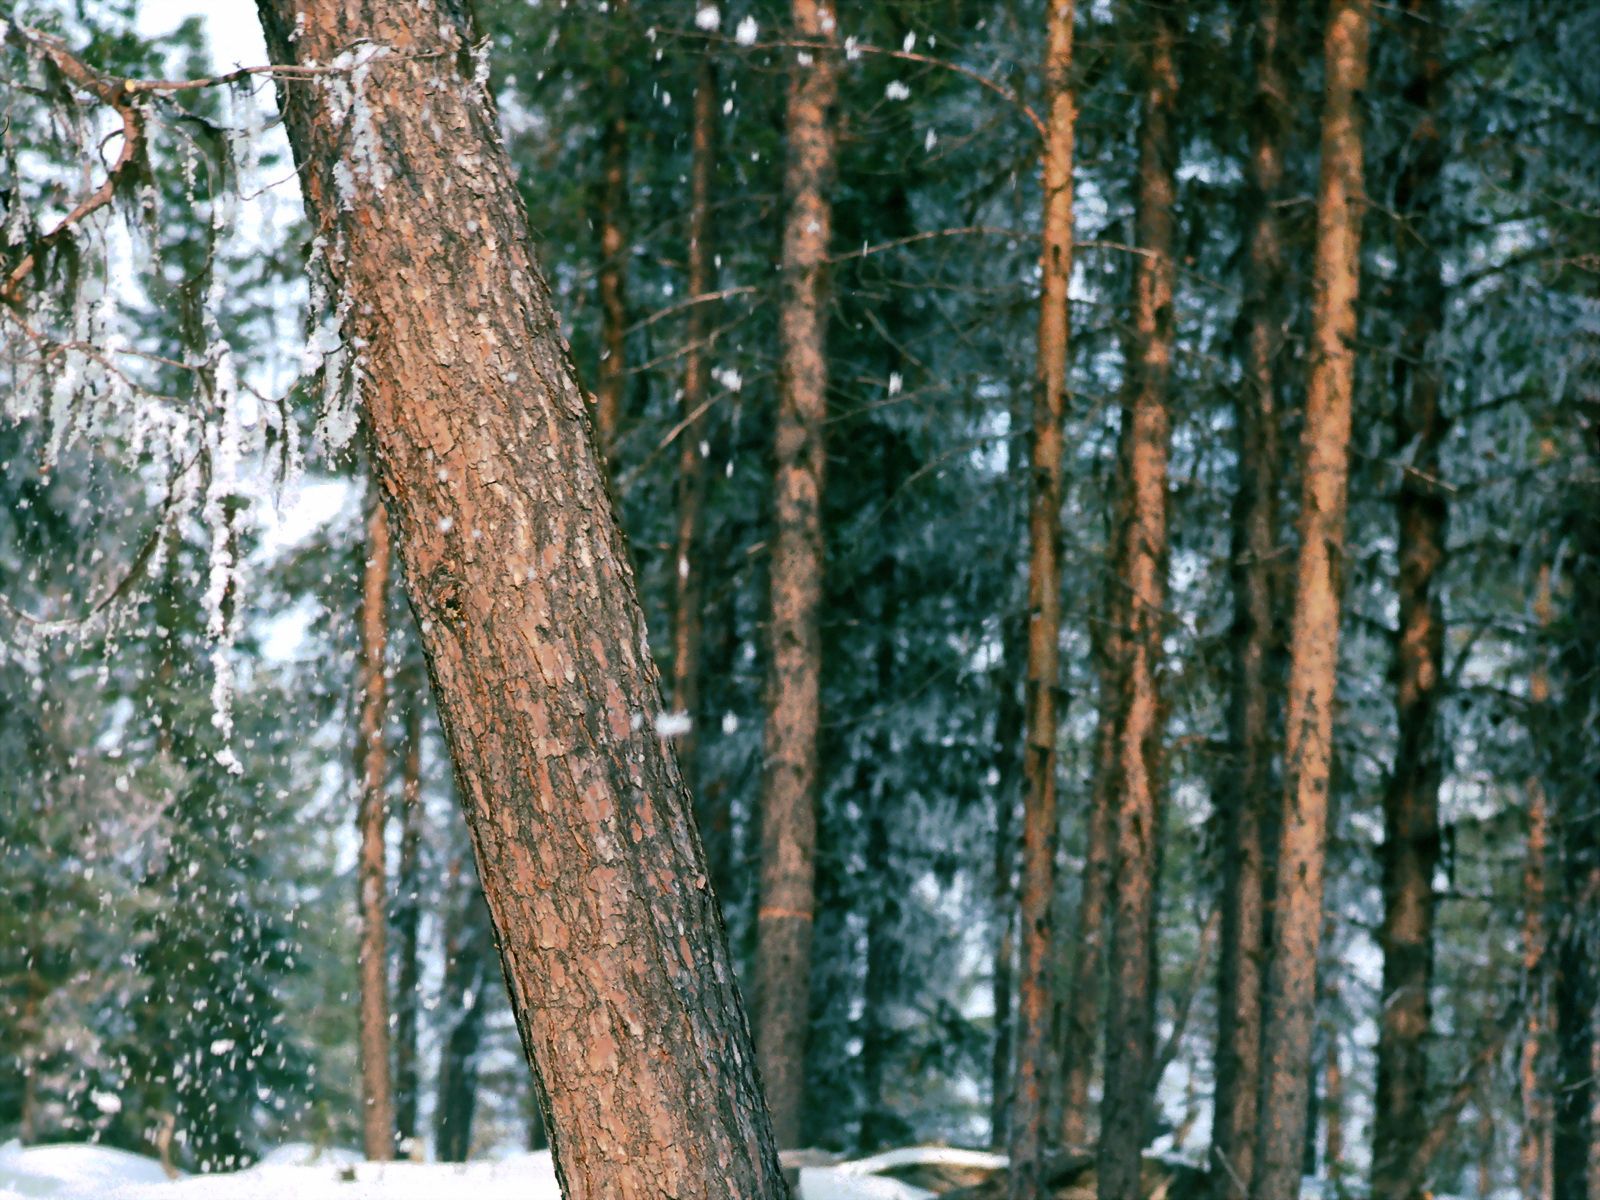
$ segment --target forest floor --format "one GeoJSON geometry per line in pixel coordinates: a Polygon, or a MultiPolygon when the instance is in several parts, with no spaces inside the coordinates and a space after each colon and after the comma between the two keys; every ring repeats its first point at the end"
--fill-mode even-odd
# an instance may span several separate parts
{"type": "MultiPolygon", "coordinates": [[[[316,1152],[306,1145],[283,1146],[246,1171],[169,1178],[157,1160],[89,1143],[23,1147],[14,1142],[0,1146],[0,1200],[42,1197],[103,1200],[436,1200],[440,1197],[470,1194],[474,1200],[561,1200],[549,1152],[538,1152],[462,1164],[366,1163],[347,1151],[316,1152]]],[[[801,1168],[801,1200],[923,1200],[938,1194],[884,1173],[913,1174],[992,1170],[1005,1161],[992,1155],[937,1147],[920,1147],[893,1151],[872,1158],[801,1168]]]]}

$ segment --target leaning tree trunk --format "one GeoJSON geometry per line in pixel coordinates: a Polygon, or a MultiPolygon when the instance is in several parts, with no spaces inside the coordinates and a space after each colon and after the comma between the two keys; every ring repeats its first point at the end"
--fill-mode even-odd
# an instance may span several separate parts
{"type": "Polygon", "coordinates": [[[1286,716],[1285,799],[1277,856],[1272,948],[1263,1013],[1262,1069],[1254,1200],[1289,1200],[1298,1196],[1314,1040],[1317,962],[1323,922],[1323,880],[1341,602],[1340,581],[1346,519],[1363,184],[1363,155],[1357,98],[1365,81],[1370,0],[1332,0],[1325,38],[1325,82],[1309,379],[1302,441],[1303,476],[1286,716]]]}
{"type": "Polygon", "coordinates": [[[1061,523],[1064,423],[1067,385],[1069,326],[1068,296],[1073,250],[1072,155],[1076,113],[1072,83],[1073,3],[1059,0],[1048,7],[1045,73],[1049,107],[1042,167],[1043,203],[1040,307],[1031,435],[1028,606],[1029,624],[1025,707],[1023,840],[1019,916],[1021,949],[1014,1034],[1017,1050],[1010,1132],[1010,1200],[1036,1200],[1045,1192],[1046,1092],[1050,1080],[1052,1004],[1054,861],[1057,838],[1057,712],[1061,618],[1061,523]]]}
{"type": "Polygon", "coordinates": [[[1278,635],[1278,495],[1281,446],[1277,393],[1283,345],[1284,249],[1278,208],[1290,116],[1280,46],[1283,15],[1278,0],[1258,0],[1255,16],[1255,93],[1250,111],[1249,204],[1243,325],[1244,373],[1235,408],[1239,483],[1232,514],[1231,579],[1234,605],[1229,713],[1230,773],[1219,795],[1222,923],[1218,983],[1218,1017],[1211,1172],[1216,1200],[1246,1200],[1254,1170],[1260,1060],[1262,971],[1266,937],[1267,847],[1273,792],[1273,708],[1282,643],[1278,635]]]}
{"type": "MultiPolygon", "coordinates": [[[[782,248],[783,299],[779,320],[781,386],[776,425],[774,532],[770,569],[769,669],[762,807],[761,889],[757,951],[757,1024],[759,1065],[772,1107],[774,1129],[780,1145],[795,1146],[800,1140],[813,933],[821,659],[820,612],[824,558],[822,516],[827,382],[825,276],[832,222],[830,187],[834,169],[835,135],[831,111],[837,90],[835,55],[829,49],[798,50],[788,86],[786,192],[788,206],[782,248]]],[[[833,10],[817,0],[792,0],[794,36],[811,43],[831,43],[836,35],[833,10]]]]}
{"type": "Polygon", "coordinates": [[[368,441],[398,545],[524,1049],[538,1073],[558,1176],[568,1200],[692,1195],[719,1200],[783,1197],[784,1184],[688,798],[669,748],[655,732],[661,698],[628,559],[550,292],[533,259],[525,214],[471,53],[480,41],[462,0],[258,0],[274,61],[335,69],[282,82],[287,127],[331,280],[348,299],[343,334],[356,353],[368,441]]]}
{"type": "Polygon", "coordinates": [[[370,1161],[390,1161],[394,1156],[394,1126],[391,1090],[387,939],[386,928],[388,913],[385,856],[386,797],[385,793],[386,653],[390,542],[388,522],[376,483],[369,483],[366,524],[366,551],[360,620],[359,691],[360,703],[356,756],[360,791],[358,809],[359,850],[357,872],[360,927],[358,959],[359,995],[359,1044],[364,1152],[370,1161]]]}
{"type": "Polygon", "coordinates": [[[1439,250],[1436,214],[1444,157],[1440,120],[1442,10],[1436,0],[1409,0],[1404,26],[1412,74],[1405,93],[1415,112],[1395,195],[1397,211],[1396,282],[1407,317],[1392,371],[1396,442],[1407,462],[1398,489],[1399,628],[1395,664],[1398,741],[1394,770],[1384,797],[1385,836],[1382,849],[1384,913],[1379,939],[1384,961],[1379,1026],[1371,1193],[1375,1200],[1414,1200],[1398,1188],[1427,1125],[1428,1061],[1431,1045],[1435,869],[1440,855],[1438,803],[1442,766],[1438,719],[1443,670],[1444,625],[1437,580],[1445,562],[1446,500],[1438,478],[1441,443],[1445,434],[1438,353],[1446,300],[1439,250]]]}
{"type": "Polygon", "coordinates": [[[1159,692],[1162,641],[1165,630],[1170,422],[1168,395],[1174,328],[1173,241],[1177,151],[1174,124],[1177,95],[1173,25],[1165,10],[1152,10],[1146,39],[1137,203],[1134,324],[1127,378],[1126,526],[1119,533],[1118,581],[1125,617],[1115,726],[1117,791],[1112,880],[1110,960],[1113,1003],[1107,1010],[1105,1079],[1097,1173],[1099,1200],[1139,1200],[1155,1046],[1156,931],[1163,713],[1159,692]]]}

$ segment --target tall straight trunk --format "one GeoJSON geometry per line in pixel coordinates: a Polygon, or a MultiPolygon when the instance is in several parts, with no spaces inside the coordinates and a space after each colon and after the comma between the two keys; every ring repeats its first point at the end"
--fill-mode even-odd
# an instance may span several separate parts
{"type": "MultiPolygon", "coordinates": [[[[599,211],[601,261],[597,278],[601,319],[600,353],[595,394],[596,427],[602,451],[607,455],[613,454],[622,419],[626,377],[626,276],[628,249],[626,230],[627,215],[628,125],[625,101],[628,80],[621,53],[616,49],[606,74],[607,114],[602,134],[602,170],[599,211]]],[[[627,15],[625,2],[618,8],[613,18],[621,26],[627,15]]]]}
{"type": "MultiPolygon", "coordinates": [[[[1546,1200],[1551,1195],[1550,1154],[1551,1103],[1547,1087],[1544,1045],[1549,1016],[1546,958],[1547,853],[1549,841],[1549,812],[1544,786],[1536,768],[1527,781],[1526,837],[1522,881],[1522,938],[1524,987],[1528,1000],[1519,1052],[1519,1081],[1522,1115],[1518,1155],[1518,1187],[1525,1200],[1546,1200]]],[[[1541,663],[1530,673],[1529,692],[1530,710],[1535,723],[1547,719],[1550,694],[1548,673],[1541,663]]],[[[1541,631],[1546,631],[1552,616],[1549,564],[1540,567],[1534,609],[1541,631]]],[[[1536,745],[1540,735],[1530,726],[1530,736],[1536,745]]]]}
{"type": "MultiPolygon", "coordinates": [[[[794,1147],[800,1140],[815,896],[815,850],[821,667],[820,610],[824,564],[822,513],[827,385],[825,272],[832,226],[831,192],[836,137],[831,110],[837,93],[836,57],[831,49],[797,51],[787,93],[786,215],[782,249],[783,302],[779,319],[781,384],[776,426],[773,545],[770,568],[769,668],[762,819],[761,888],[757,944],[758,1056],[779,1144],[794,1147]]],[[[792,0],[793,35],[808,42],[833,44],[837,27],[832,8],[815,0],[792,0]]]]}
{"type": "Polygon", "coordinates": [[[1277,393],[1284,338],[1285,269],[1282,228],[1278,212],[1290,115],[1280,49],[1283,15],[1278,0],[1256,0],[1254,94],[1250,110],[1249,200],[1243,328],[1244,370],[1235,405],[1238,488],[1233,504],[1230,577],[1234,603],[1229,711],[1230,772],[1219,795],[1222,923],[1218,983],[1216,1070],[1211,1166],[1217,1200],[1246,1200],[1254,1171],[1261,1032],[1261,991],[1266,941],[1268,832],[1272,827],[1274,734],[1272,704],[1282,646],[1278,633],[1278,498],[1281,445],[1277,393]]]}
{"type": "Polygon", "coordinates": [[[493,952],[493,939],[488,913],[477,881],[459,859],[453,862],[446,894],[449,905],[445,943],[445,966],[441,1000],[443,1023],[434,1118],[436,1157],[442,1162],[465,1162],[470,1155],[479,1079],[479,1053],[484,1021],[486,988],[491,984],[490,969],[493,952]]]}
{"type": "Polygon", "coordinates": [[[700,826],[712,864],[714,881],[725,878],[726,837],[715,836],[727,825],[705,812],[705,799],[695,787],[700,711],[700,682],[704,595],[704,578],[700,545],[708,447],[704,440],[709,355],[706,343],[711,326],[708,302],[693,302],[711,291],[713,274],[710,246],[710,210],[715,147],[717,87],[713,62],[708,55],[701,57],[695,91],[691,140],[691,186],[687,262],[688,313],[677,471],[677,509],[672,630],[671,706],[688,724],[677,740],[678,765],[701,803],[700,826]]]}
{"type": "Polygon", "coordinates": [[[1446,300],[1437,242],[1437,209],[1444,154],[1438,117],[1443,17],[1438,0],[1408,0],[1405,30],[1411,75],[1404,95],[1415,115],[1394,197],[1400,219],[1396,250],[1396,283],[1408,314],[1392,375],[1396,443],[1408,460],[1398,492],[1399,628],[1395,660],[1398,742],[1394,768],[1384,799],[1385,837],[1382,850],[1384,913],[1379,940],[1384,959],[1377,1053],[1372,1190],[1375,1200],[1413,1200],[1396,1189],[1426,1128],[1435,906],[1433,880],[1440,853],[1438,800],[1442,769],[1438,723],[1445,629],[1437,579],[1445,559],[1446,500],[1438,482],[1440,447],[1447,426],[1440,408],[1442,388],[1437,353],[1446,300]]]}
{"type": "Polygon", "coordinates": [[[464,0],[258,0],[274,62],[323,65],[356,53],[359,71],[282,83],[287,127],[335,293],[347,297],[343,333],[358,353],[366,432],[398,545],[523,1047],[539,1078],[558,1176],[568,1200],[688,1193],[714,1200],[778,1200],[785,1187],[686,789],[653,721],[662,704],[630,565],[548,289],[531,255],[528,226],[487,93],[475,79],[471,49],[480,43],[464,0]]]}
{"type": "Polygon", "coordinates": [[[1366,78],[1369,0],[1331,0],[1325,40],[1325,81],[1309,377],[1302,442],[1303,474],[1286,714],[1285,799],[1277,852],[1271,958],[1265,992],[1256,1168],[1251,1193],[1254,1200],[1289,1200],[1298,1195],[1313,1047],[1318,953],[1323,923],[1323,879],[1341,601],[1340,580],[1345,533],[1363,193],[1363,154],[1357,100],[1366,78]]]}
{"type": "Polygon", "coordinates": [[[1171,424],[1168,396],[1173,338],[1173,245],[1177,150],[1174,123],[1178,87],[1174,59],[1174,29],[1165,8],[1151,11],[1145,48],[1137,194],[1134,325],[1127,379],[1127,523],[1119,538],[1118,582],[1122,589],[1125,622],[1115,738],[1117,783],[1110,937],[1111,988],[1118,1001],[1107,1009],[1105,1078],[1097,1172],[1099,1200],[1139,1200],[1142,1151],[1147,1137],[1154,1040],[1163,717],[1159,691],[1166,602],[1169,449],[1171,424]]]}
{"type": "Polygon", "coordinates": [[[1042,167],[1043,202],[1040,309],[1030,457],[1030,476],[1027,674],[1025,696],[1023,840],[1019,913],[1020,963],[1015,1035],[1017,1054],[1010,1133],[1010,1200],[1036,1200],[1044,1191],[1046,1093],[1051,1073],[1054,864],[1057,835],[1057,710],[1061,624],[1061,522],[1064,423],[1067,387],[1069,324],[1068,298],[1073,246],[1072,160],[1076,113],[1072,78],[1073,0],[1057,0],[1048,7],[1045,70],[1048,112],[1042,167]]]}
{"type": "MultiPolygon", "coordinates": [[[[1344,1124],[1344,1078],[1339,1050],[1337,1020],[1330,1019],[1323,1026],[1324,1046],[1322,1108],[1324,1173],[1337,1189],[1344,1175],[1343,1164],[1345,1153],[1344,1124]]],[[[1325,997],[1329,1011],[1338,1012],[1339,997],[1337,981],[1330,978],[1325,988],[1325,997]]]]}
{"type": "Polygon", "coordinates": [[[356,761],[360,787],[357,822],[359,835],[357,874],[360,931],[358,951],[359,1005],[359,1038],[364,1152],[370,1161],[388,1161],[394,1157],[394,1119],[391,1090],[387,939],[388,908],[385,854],[385,827],[387,818],[385,732],[387,694],[385,668],[390,541],[387,517],[376,484],[369,482],[366,519],[366,560],[363,576],[358,673],[359,712],[356,761]]]}
{"type": "Polygon", "coordinates": [[[416,1138],[419,1091],[418,1064],[420,963],[419,956],[421,846],[424,816],[421,789],[421,745],[423,733],[422,682],[419,672],[406,675],[405,743],[402,763],[401,836],[394,923],[398,943],[395,1006],[395,1109],[396,1135],[403,1147],[416,1138]]]}

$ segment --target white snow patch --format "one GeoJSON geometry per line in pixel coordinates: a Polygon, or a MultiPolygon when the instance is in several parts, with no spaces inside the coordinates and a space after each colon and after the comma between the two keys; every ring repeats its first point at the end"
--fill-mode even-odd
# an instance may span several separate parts
{"type": "Polygon", "coordinates": [[[759,26],[753,17],[746,16],[739,22],[735,32],[735,40],[739,45],[750,46],[756,42],[759,34],[759,26]]]}
{"type": "Polygon", "coordinates": [[[695,23],[698,28],[705,31],[714,31],[719,28],[721,19],[719,8],[714,4],[701,5],[695,15],[695,23]]]}

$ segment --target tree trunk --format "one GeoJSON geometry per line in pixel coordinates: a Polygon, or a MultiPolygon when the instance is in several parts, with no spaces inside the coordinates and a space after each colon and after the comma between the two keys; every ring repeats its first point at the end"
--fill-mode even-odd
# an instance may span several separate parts
{"type": "Polygon", "coordinates": [[[416,1138],[419,1091],[418,1062],[420,966],[419,953],[421,846],[424,816],[421,789],[421,745],[423,733],[422,678],[407,672],[406,681],[405,747],[402,768],[402,827],[394,924],[398,943],[395,1009],[395,1129],[403,1153],[416,1138]]]}
{"type": "Polygon", "coordinates": [[[1286,712],[1285,797],[1276,864],[1272,948],[1263,1013],[1262,1076],[1253,1200],[1290,1200],[1298,1195],[1313,1042],[1318,953],[1323,921],[1323,876],[1341,600],[1340,578],[1345,528],[1357,309],[1363,156],[1357,99],[1366,76],[1369,0],[1332,0],[1327,23],[1321,176],[1318,195],[1310,369],[1302,443],[1303,463],[1300,532],[1286,712]]]}
{"type": "MultiPolygon", "coordinates": [[[[1546,1200],[1551,1195],[1550,1162],[1551,1103],[1546,1084],[1544,1040],[1549,1017],[1547,974],[1545,969],[1547,882],[1546,860],[1549,837],[1549,815],[1543,783],[1535,769],[1527,784],[1526,838],[1522,884],[1523,911],[1522,934],[1524,986],[1528,1004],[1519,1052],[1519,1079],[1522,1108],[1522,1120],[1518,1159],[1518,1183],[1523,1200],[1546,1200]]],[[[1530,711],[1535,722],[1547,717],[1550,694],[1548,672],[1540,665],[1531,673],[1529,688],[1530,711]]],[[[1541,630],[1547,630],[1552,614],[1549,564],[1540,567],[1534,610],[1541,630]]],[[[1530,736],[1537,745],[1541,733],[1530,727],[1530,736]]]]}
{"type": "Polygon", "coordinates": [[[1600,992],[1594,957],[1597,897],[1600,893],[1600,825],[1588,793],[1568,795],[1568,806],[1560,815],[1562,878],[1564,916],[1556,947],[1554,989],[1556,1067],[1552,1162],[1553,1200],[1590,1200],[1589,1176],[1591,1141],[1594,1135],[1593,1111],[1597,1092],[1594,1069],[1596,1048],[1595,1021],[1600,992]]]}
{"type": "Polygon", "coordinates": [[[441,1162],[465,1162],[470,1155],[479,1079],[479,1053],[485,1014],[485,992],[489,985],[493,940],[488,914],[478,882],[458,858],[452,865],[450,883],[446,892],[449,905],[445,943],[445,968],[441,1000],[444,1022],[438,1074],[435,1114],[435,1154],[441,1162]]]}
{"type": "Polygon", "coordinates": [[[1281,451],[1277,392],[1284,337],[1285,272],[1282,229],[1276,204],[1281,192],[1290,115],[1280,49],[1282,14],[1278,0],[1258,0],[1255,29],[1255,93],[1250,111],[1249,201],[1244,314],[1244,374],[1235,405],[1238,487],[1232,513],[1231,580],[1234,603],[1229,721],[1231,775],[1219,794],[1222,926],[1219,969],[1215,1096],[1211,1158],[1216,1200],[1246,1200],[1254,1171],[1261,1032],[1261,991],[1266,939],[1267,896],[1266,835],[1272,826],[1274,738],[1272,700],[1277,690],[1281,642],[1278,635],[1278,467],[1281,451]]]}
{"type": "Polygon", "coordinates": [[[627,555],[549,291],[531,255],[527,224],[488,96],[472,72],[477,35],[462,0],[258,0],[269,48],[277,63],[332,63],[342,52],[361,60],[352,72],[283,83],[288,131],[329,274],[348,304],[344,335],[357,354],[368,441],[396,531],[408,594],[416,615],[523,1046],[540,1079],[558,1176],[568,1200],[692,1194],[712,1200],[776,1200],[786,1193],[686,788],[655,726],[661,699],[627,555]]]}
{"type": "Polygon", "coordinates": [[[1016,965],[1017,895],[1015,874],[1017,864],[1015,788],[1019,763],[1014,744],[1021,741],[1023,729],[1023,709],[1013,673],[1022,657],[1021,648],[1024,639],[1020,628],[1013,637],[1008,622],[1001,670],[1011,677],[1000,681],[1001,692],[995,726],[996,790],[996,826],[994,850],[993,904],[997,923],[992,984],[995,1030],[991,1061],[991,1147],[999,1152],[1008,1146],[1014,1047],[1013,996],[1016,965]]]}
{"type": "Polygon", "coordinates": [[[716,883],[726,879],[726,837],[719,836],[727,822],[705,811],[706,797],[699,792],[696,765],[700,717],[700,681],[704,594],[700,544],[708,449],[705,439],[710,319],[709,302],[693,302],[711,291],[713,274],[710,246],[710,212],[716,129],[716,78],[711,58],[707,55],[700,60],[693,110],[687,285],[689,300],[678,453],[676,545],[673,593],[671,707],[687,724],[675,743],[680,770],[700,800],[700,825],[716,883]]]}
{"type": "Polygon", "coordinates": [[[362,1090],[362,1121],[364,1152],[370,1161],[390,1161],[394,1156],[394,1122],[391,1093],[388,970],[386,945],[387,901],[385,846],[387,803],[385,794],[386,650],[390,541],[387,517],[376,484],[369,481],[366,522],[366,553],[361,610],[358,693],[360,701],[356,759],[360,790],[357,821],[360,839],[357,873],[359,900],[359,1043],[362,1090]]]}
{"type": "Polygon", "coordinates": [[[1072,152],[1076,112],[1072,82],[1073,0],[1059,0],[1048,7],[1045,72],[1048,101],[1047,132],[1042,165],[1043,201],[1040,307],[1030,462],[1028,645],[1025,709],[1023,841],[1019,916],[1021,949],[1015,1036],[1017,1052],[1010,1134],[1010,1200],[1035,1200],[1044,1194],[1046,1083],[1050,1079],[1053,951],[1051,921],[1057,829],[1056,745],[1061,621],[1061,522],[1064,422],[1068,364],[1068,298],[1073,246],[1072,152]]]}
{"type": "MultiPolygon", "coordinates": [[[[628,124],[625,103],[628,86],[623,47],[612,47],[612,61],[606,72],[607,114],[602,136],[602,171],[599,213],[601,260],[597,279],[601,317],[601,340],[595,394],[596,426],[602,452],[608,457],[614,453],[622,419],[626,381],[626,273],[629,248],[626,236],[628,153],[628,124]]],[[[618,31],[625,34],[626,0],[622,0],[612,19],[618,31]]]]}
{"type": "MultiPolygon", "coordinates": [[[[1323,1172],[1339,1194],[1344,1174],[1343,1165],[1345,1150],[1343,1118],[1344,1110],[1344,1079],[1339,1050],[1337,1019],[1332,1016],[1323,1026],[1324,1046],[1322,1114],[1324,1136],[1323,1172]]],[[[1324,991],[1329,1013],[1337,1013],[1339,996],[1337,983],[1330,979],[1324,991]]]]}
{"type": "MultiPolygon", "coordinates": [[[[757,1020],[759,1065],[772,1107],[774,1131],[781,1146],[795,1147],[800,1141],[815,895],[815,852],[821,659],[819,615],[824,565],[822,514],[827,389],[825,271],[830,246],[835,139],[831,110],[838,89],[833,51],[798,50],[788,86],[786,192],[788,205],[782,249],[783,300],[779,321],[781,376],[776,432],[773,547],[770,568],[769,670],[762,817],[761,891],[757,953],[757,1020]]],[[[792,0],[793,35],[810,42],[835,41],[834,10],[816,0],[792,0]]]]}
{"type": "Polygon", "coordinates": [[[1107,1010],[1105,1079],[1097,1173],[1099,1200],[1139,1200],[1142,1152],[1147,1136],[1154,1039],[1163,717],[1159,688],[1166,603],[1170,367],[1173,338],[1173,241],[1177,147],[1173,125],[1177,96],[1173,26],[1165,10],[1152,10],[1145,46],[1136,226],[1134,327],[1127,373],[1127,527],[1120,533],[1118,575],[1126,621],[1115,738],[1118,789],[1115,809],[1110,956],[1115,1003],[1107,1010]]]}
{"type": "Polygon", "coordinates": [[[1415,113],[1394,198],[1399,215],[1395,276],[1407,319],[1392,372],[1396,443],[1409,465],[1402,474],[1398,495],[1399,625],[1395,664],[1398,742],[1394,770],[1384,798],[1385,836],[1382,850],[1384,915],[1379,937],[1384,963],[1377,1052],[1372,1191],[1375,1200],[1414,1200],[1395,1189],[1426,1127],[1435,902],[1433,879],[1440,852],[1438,797],[1442,773],[1438,719],[1445,628],[1437,579],[1445,558],[1446,501],[1438,479],[1440,446],[1445,434],[1437,344],[1445,314],[1445,294],[1434,219],[1445,156],[1438,119],[1443,18],[1436,0],[1409,0],[1404,24],[1412,73],[1405,94],[1415,113]]]}

